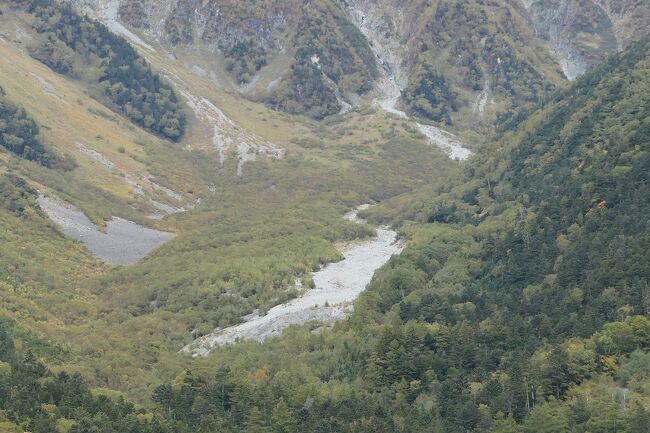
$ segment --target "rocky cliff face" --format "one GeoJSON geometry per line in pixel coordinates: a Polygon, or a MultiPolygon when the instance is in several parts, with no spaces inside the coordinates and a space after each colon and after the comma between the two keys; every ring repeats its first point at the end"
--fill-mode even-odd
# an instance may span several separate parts
{"type": "Polygon", "coordinates": [[[267,2],[258,9],[253,1],[219,0],[206,2],[197,0],[173,1],[124,0],[120,2],[119,16],[125,23],[141,29],[159,41],[165,42],[173,46],[189,47],[201,44],[213,51],[230,58],[244,59],[246,63],[232,69],[233,75],[238,81],[247,82],[269,56],[282,52],[285,48],[287,30],[298,18],[289,1],[267,2]]]}
{"type": "Polygon", "coordinates": [[[648,2],[635,0],[496,0],[488,3],[476,0],[311,0],[68,0],[103,18],[119,31],[136,33],[171,48],[175,55],[193,57],[188,63],[200,64],[200,72],[214,74],[214,81],[269,104],[279,110],[320,118],[344,110],[357,103],[361,96],[371,93],[383,106],[402,109],[413,115],[441,122],[475,128],[492,125],[496,117],[519,106],[539,100],[563,81],[563,75],[571,80],[611,53],[649,32],[650,15],[648,2]]]}
{"type": "Polygon", "coordinates": [[[650,5],[647,1],[631,0],[524,0],[534,29],[539,37],[546,41],[560,64],[566,77],[572,80],[584,73],[586,69],[603,61],[606,56],[624,48],[630,43],[650,33],[650,5]]]}
{"type": "Polygon", "coordinates": [[[650,2],[635,0],[504,0],[488,2],[469,0],[400,1],[396,0],[337,0],[368,40],[378,60],[381,76],[376,85],[382,106],[398,107],[416,116],[470,128],[493,124],[495,116],[502,116],[517,107],[538,101],[563,82],[563,76],[573,80],[591,66],[601,63],[607,55],[621,49],[650,32],[650,2]]]}
{"type": "Polygon", "coordinates": [[[611,22],[617,42],[619,51],[624,49],[629,44],[650,33],[650,2],[643,0],[595,0],[595,3],[604,11],[611,22]]]}
{"type": "Polygon", "coordinates": [[[376,88],[376,95],[381,104],[390,111],[395,108],[403,90],[408,84],[408,70],[406,62],[409,51],[407,46],[408,38],[408,27],[404,9],[401,3],[390,0],[339,0],[338,4],[346,11],[352,22],[357,27],[367,40],[374,54],[379,73],[379,78],[375,84],[376,88]]]}
{"type": "Polygon", "coordinates": [[[486,4],[476,1],[450,0],[401,2],[394,0],[338,0],[367,38],[378,59],[383,75],[378,84],[381,106],[397,105],[410,114],[444,123],[474,128],[493,124],[496,115],[518,105],[537,100],[562,81],[562,77],[551,56],[532,33],[525,9],[518,1],[511,3],[503,1],[486,4]]]}
{"type": "Polygon", "coordinates": [[[170,0],[164,1],[142,0],[71,0],[109,21],[118,22],[185,55],[212,53],[222,72],[221,83],[230,82],[235,89],[256,98],[265,100],[276,108],[293,113],[308,114],[318,118],[335,113],[371,89],[377,72],[373,55],[365,39],[340,8],[331,2],[323,0],[308,2],[297,0],[262,1],[258,0],[170,0]]]}
{"type": "Polygon", "coordinates": [[[340,8],[327,1],[305,2],[298,0],[260,1],[221,0],[200,1],[196,0],[180,0],[165,2],[146,0],[122,0],[119,7],[119,18],[129,25],[136,27],[157,40],[175,47],[190,48],[202,47],[222,58],[226,71],[236,86],[244,92],[265,100],[279,109],[293,113],[307,113],[317,118],[336,113],[372,88],[372,82],[376,75],[374,59],[366,41],[340,8]]]}

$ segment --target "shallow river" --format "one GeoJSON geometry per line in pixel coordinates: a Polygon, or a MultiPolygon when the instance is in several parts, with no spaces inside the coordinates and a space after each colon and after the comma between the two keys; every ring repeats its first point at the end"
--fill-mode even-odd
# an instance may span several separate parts
{"type": "MultiPolygon", "coordinates": [[[[205,356],[215,347],[235,343],[241,340],[251,340],[262,341],[270,337],[278,335],[290,325],[299,325],[314,321],[324,324],[331,324],[345,318],[353,309],[352,303],[366,287],[371,280],[376,270],[387,262],[391,256],[400,252],[403,248],[402,243],[398,241],[396,232],[385,228],[377,228],[377,237],[350,245],[342,250],[344,259],[338,262],[329,264],[322,269],[312,274],[316,288],[307,291],[301,296],[271,309],[263,317],[257,314],[247,317],[247,321],[241,324],[220,330],[200,338],[184,348],[183,352],[190,353],[194,356],[205,356]]],[[[359,222],[355,211],[346,215],[346,219],[359,222]]]]}

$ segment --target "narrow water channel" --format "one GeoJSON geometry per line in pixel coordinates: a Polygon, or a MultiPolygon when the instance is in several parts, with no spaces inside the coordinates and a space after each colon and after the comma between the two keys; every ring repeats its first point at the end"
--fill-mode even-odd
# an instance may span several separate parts
{"type": "MultiPolygon", "coordinates": [[[[312,274],[316,288],[307,291],[301,296],[286,303],[275,306],[265,315],[255,315],[247,317],[247,321],[238,325],[216,331],[197,340],[181,350],[194,356],[205,356],[216,347],[235,343],[242,340],[262,341],[270,337],[281,334],[284,329],[291,325],[300,325],[314,321],[327,325],[346,318],[353,308],[353,301],[363,292],[373,276],[375,271],[387,262],[393,255],[402,252],[403,244],[397,240],[397,233],[389,229],[380,227],[375,238],[356,243],[342,250],[344,259],[338,262],[329,264],[322,269],[312,274]]],[[[357,210],[345,215],[348,220],[362,222],[357,217],[357,210]]]]}

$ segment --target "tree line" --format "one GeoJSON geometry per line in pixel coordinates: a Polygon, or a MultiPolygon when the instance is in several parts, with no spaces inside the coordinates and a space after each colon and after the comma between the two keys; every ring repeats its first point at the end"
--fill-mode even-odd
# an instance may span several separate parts
{"type": "Polygon", "coordinates": [[[182,103],[171,86],[162,79],[125,39],[112,33],[106,26],[75,11],[72,6],[66,4],[62,5],[52,0],[32,0],[27,2],[15,1],[34,17],[33,26],[40,36],[30,49],[32,55],[59,73],[81,79],[99,91],[98,99],[109,107],[122,114],[138,125],[153,133],[174,141],[180,140],[186,129],[186,117],[182,103]]]}

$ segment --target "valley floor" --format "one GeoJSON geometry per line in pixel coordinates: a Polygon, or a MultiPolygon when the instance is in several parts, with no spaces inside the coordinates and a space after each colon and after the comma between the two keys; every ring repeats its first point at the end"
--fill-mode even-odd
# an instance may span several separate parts
{"type": "MultiPolygon", "coordinates": [[[[345,319],[353,309],[353,303],[370,282],[376,270],[385,264],[392,256],[401,252],[403,245],[398,239],[395,231],[385,227],[376,229],[376,236],[367,240],[356,241],[341,248],[343,256],[341,261],[325,265],[322,269],[312,273],[313,286],[290,301],[272,308],[262,316],[258,313],[245,318],[245,322],[207,335],[183,348],[183,352],[190,353],[194,356],[206,356],[219,346],[237,343],[244,340],[264,341],[268,338],[281,335],[288,326],[312,323],[321,330],[325,327],[330,327],[336,322],[345,319]]],[[[361,223],[357,216],[358,210],[346,214],[346,219],[361,223]]],[[[367,209],[366,205],[359,209],[367,209]]]]}
{"type": "MultiPolygon", "coordinates": [[[[315,290],[299,305],[320,305],[298,320],[342,318],[348,306],[325,308],[325,304],[348,304],[362,291],[376,268],[401,249],[392,231],[378,229],[378,239],[356,245],[355,241],[376,234],[373,228],[340,218],[346,209],[399,195],[460,170],[460,165],[428,142],[412,123],[367,105],[323,122],[282,114],[218,88],[208,76],[197,75],[187,58],[183,64],[158,46],[141,50],[154,67],[175,84],[191,114],[183,142],[172,144],[131,125],[127,119],[105,108],[89,95],[95,90],[55,73],[28,55],[25,23],[4,13],[2,31],[0,71],[3,88],[36,119],[49,146],[76,159],[77,168],[65,173],[14,160],[0,162],[0,171],[21,176],[44,195],[39,203],[64,229],[51,224],[42,232],[42,216],[25,222],[8,215],[2,227],[18,224],[26,228],[0,256],[1,269],[14,269],[16,245],[26,245],[34,253],[20,258],[20,271],[12,271],[11,290],[27,290],[28,296],[8,296],[2,313],[19,320],[25,331],[43,336],[53,343],[36,351],[53,366],[82,373],[93,385],[119,390],[140,401],[146,401],[154,386],[194,362],[178,350],[192,342],[192,333],[206,334],[235,325],[258,310],[263,321],[306,290],[315,290]],[[341,242],[355,245],[341,254],[334,245],[341,242]],[[336,288],[342,275],[346,281],[343,299],[336,288]],[[141,243],[123,240],[136,232],[141,243]],[[82,242],[88,249],[63,236],[64,232],[82,242]],[[25,90],[36,86],[41,94],[25,90]]],[[[34,196],[32,213],[40,213],[34,196]]]]}

